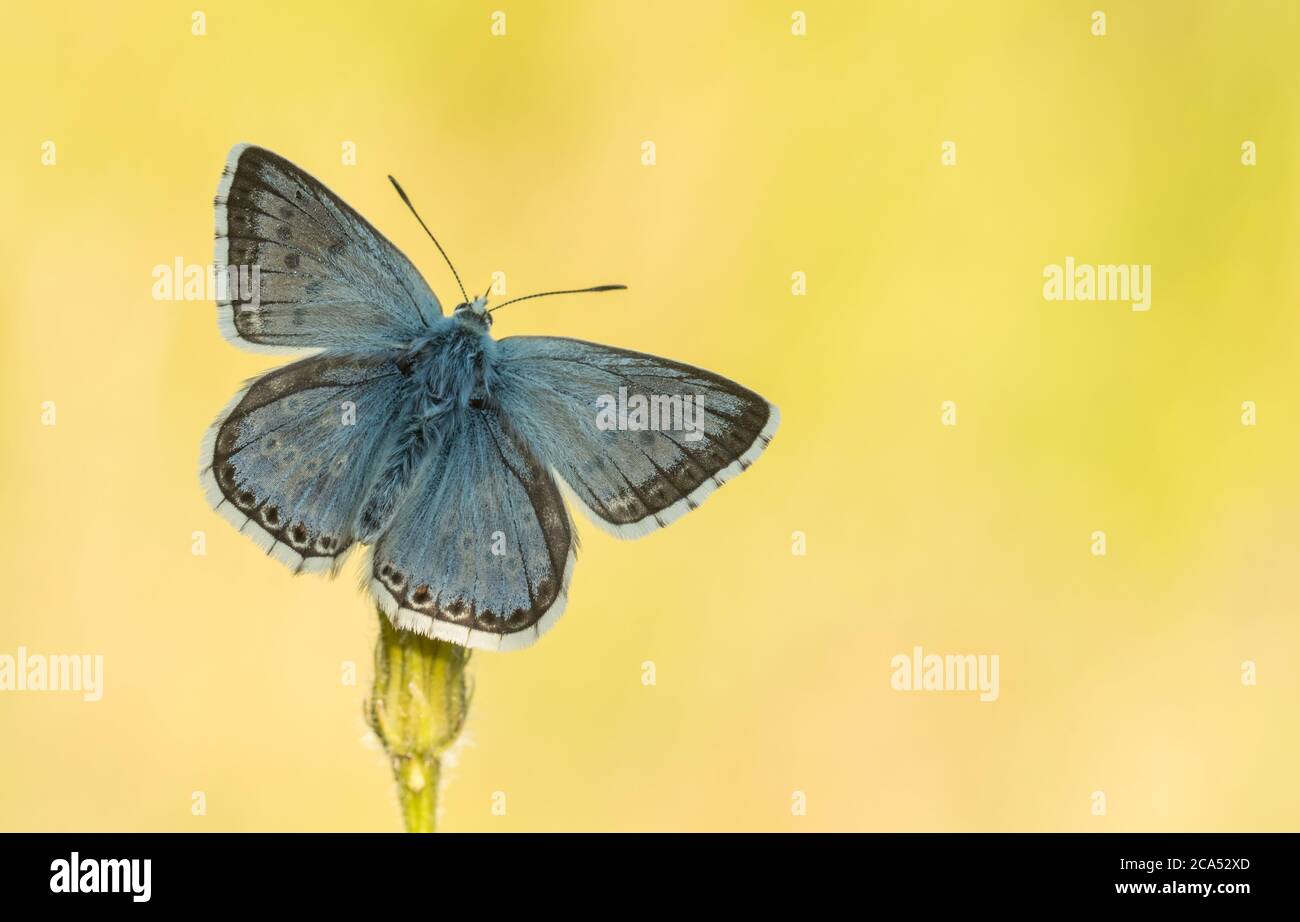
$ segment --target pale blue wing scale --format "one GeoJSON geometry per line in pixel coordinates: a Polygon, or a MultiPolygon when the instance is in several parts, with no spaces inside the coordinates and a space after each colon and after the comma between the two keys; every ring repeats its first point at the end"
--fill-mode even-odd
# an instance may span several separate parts
{"type": "Polygon", "coordinates": [[[718,487],[751,465],[772,439],[779,422],[779,411],[761,396],[722,376],[671,360],[577,340],[547,337],[509,337],[498,342],[496,370],[500,380],[494,392],[502,408],[543,463],[553,468],[594,523],[620,538],[636,538],[663,527],[701,504],[718,487]],[[677,421],[698,426],[692,433],[670,424],[653,431],[600,427],[601,402],[619,398],[620,387],[628,397],[658,398],[665,407],[674,398],[691,398],[701,410],[698,419],[677,421]]]}
{"type": "Polygon", "coordinates": [[[215,198],[216,239],[213,258],[219,279],[230,279],[218,298],[219,325],[224,336],[240,347],[262,352],[287,352],[317,349],[365,350],[397,347],[412,340],[442,314],[438,300],[409,260],[363,217],[313,177],[280,156],[259,147],[241,144],[231,150],[215,198]]]}

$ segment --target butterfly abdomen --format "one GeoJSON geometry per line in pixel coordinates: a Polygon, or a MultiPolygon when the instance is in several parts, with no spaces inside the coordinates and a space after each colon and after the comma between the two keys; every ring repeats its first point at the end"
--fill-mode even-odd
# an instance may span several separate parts
{"type": "Polygon", "coordinates": [[[406,420],[367,494],[367,499],[358,516],[357,531],[359,540],[365,543],[373,543],[387,526],[397,508],[399,501],[408,489],[416,474],[437,443],[437,431],[434,420],[413,416],[406,420]]]}

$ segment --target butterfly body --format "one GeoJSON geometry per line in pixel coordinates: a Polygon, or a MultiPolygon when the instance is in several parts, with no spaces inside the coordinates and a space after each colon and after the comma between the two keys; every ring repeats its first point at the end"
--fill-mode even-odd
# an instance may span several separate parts
{"type": "Polygon", "coordinates": [[[385,459],[371,485],[357,525],[357,538],[366,544],[377,538],[388,524],[416,472],[440,450],[443,434],[456,430],[456,415],[483,407],[489,402],[496,377],[493,367],[495,344],[483,325],[458,313],[433,321],[428,333],[402,349],[393,361],[406,380],[402,395],[398,397],[400,434],[386,452],[385,459]]]}
{"type": "Polygon", "coordinates": [[[233,150],[218,188],[216,262],[219,272],[250,264],[261,268],[261,291],[234,290],[218,303],[220,329],[237,345],[262,351],[315,351],[250,383],[214,423],[203,443],[199,476],[216,511],[295,571],[335,571],[353,546],[373,546],[366,584],[397,626],[474,647],[505,650],[532,644],[563,612],[576,554],[577,536],[559,486],[601,528],[623,539],[648,534],[692,510],[725,481],[748,467],[769,442],[777,427],[777,410],[752,391],[713,373],[658,357],[571,339],[517,336],[494,340],[485,297],[465,300],[448,315],[407,259],[362,217],[313,178],[271,152],[241,144],[233,150]]]}

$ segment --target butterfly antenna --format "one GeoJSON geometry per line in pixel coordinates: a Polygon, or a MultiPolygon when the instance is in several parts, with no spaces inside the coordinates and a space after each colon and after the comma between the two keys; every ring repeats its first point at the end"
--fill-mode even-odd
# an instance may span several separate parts
{"type": "Polygon", "coordinates": [[[620,284],[612,284],[610,285],[602,285],[581,289],[558,290],[542,292],[519,297],[504,302],[489,310],[489,314],[510,304],[535,298],[555,295],[598,292],[617,290],[625,290],[628,286],[620,284]]]}
{"type": "Polygon", "coordinates": [[[433,242],[451,270],[466,302],[470,301],[459,275],[446,252],[420,216],[408,196],[395,178],[389,174],[388,178],[405,204],[412,213],[433,242]]]}

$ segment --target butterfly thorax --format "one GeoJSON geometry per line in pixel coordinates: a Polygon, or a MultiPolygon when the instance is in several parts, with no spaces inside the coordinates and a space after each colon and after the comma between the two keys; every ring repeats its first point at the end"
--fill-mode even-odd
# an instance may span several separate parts
{"type": "Polygon", "coordinates": [[[440,319],[427,334],[408,345],[397,358],[396,363],[404,376],[408,377],[419,415],[432,415],[469,407],[475,399],[487,399],[496,382],[495,363],[496,342],[487,334],[485,327],[454,316],[440,319]]]}

